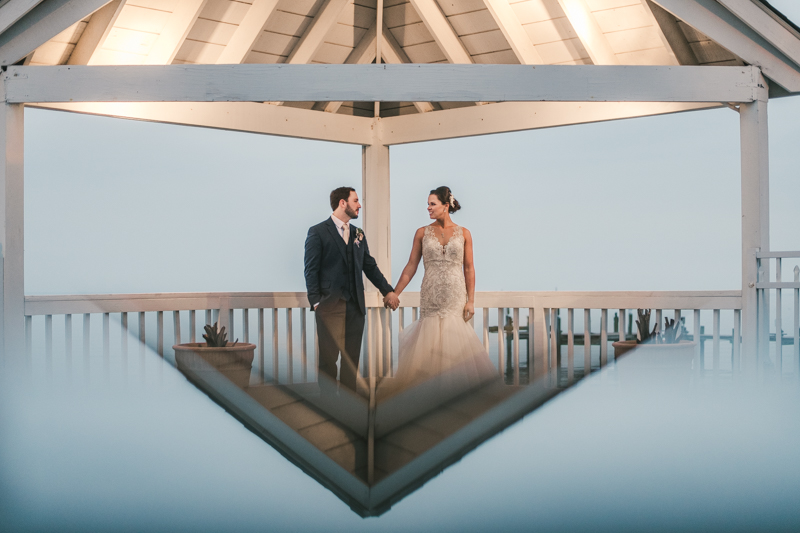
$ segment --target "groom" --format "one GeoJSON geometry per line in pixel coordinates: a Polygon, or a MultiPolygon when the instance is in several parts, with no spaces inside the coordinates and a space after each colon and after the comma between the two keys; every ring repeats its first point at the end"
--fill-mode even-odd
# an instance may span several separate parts
{"type": "Polygon", "coordinates": [[[350,221],[358,218],[361,206],[354,188],[341,186],[330,193],[330,201],[333,212],[331,217],[309,229],[305,244],[305,278],[309,303],[315,312],[319,346],[319,376],[320,382],[326,376],[335,381],[337,373],[336,362],[341,352],[340,377],[341,384],[355,391],[366,312],[362,271],[384,296],[384,305],[396,309],[400,301],[379,269],[375,260],[369,253],[366,239],[362,230],[351,225],[350,221]]]}

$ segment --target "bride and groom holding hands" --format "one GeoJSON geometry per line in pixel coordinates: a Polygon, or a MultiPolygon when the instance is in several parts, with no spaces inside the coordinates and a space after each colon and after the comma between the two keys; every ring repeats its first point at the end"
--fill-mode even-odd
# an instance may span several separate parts
{"type": "Polygon", "coordinates": [[[364,232],[350,223],[358,217],[361,207],[356,191],[350,187],[340,187],[331,192],[330,201],[333,212],[329,218],[309,229],[305,244],[304,272],[309,302],[315,314],[319,344],[319,377],[337,380],[336,364],[341,353],[339,374],[341,385],[355,391],[366,312],[362,274],[366,276],[384,296],[384,305],[394,310],[399,306],[399,296],[414,277],[421,259],[425,270],[420,292],[420,318],[403,331],[400,338],[396,381],[408,383],[430,378],[457,367],[465,378],[479,380],[495,370],[482,344],[468,322],[474,315],[474,298],[475,276],[470,232],[452,222],[450,215],[461,208],[449,188],[443,186],[431,191],[426,206],[432,223],[416,230],[410,257],[394,289],[384,277],[370,253],[364,232]]]}

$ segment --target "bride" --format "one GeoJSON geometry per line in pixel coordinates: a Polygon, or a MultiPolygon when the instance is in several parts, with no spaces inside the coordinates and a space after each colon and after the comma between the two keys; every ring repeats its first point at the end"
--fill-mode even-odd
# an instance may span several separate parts
{"type": "Polygon", "coordinates": [[[448,187],[443,186],[429,192],[427,211],[434,223],[416,230],[410,257],[395,288],[395,293],[399,296],[412,280],[422,258],[425,270],[420,293],[420,318],[400,334],[398,366],[396,383],[408,384],[446,375],[450,385],[467,386],[477,385],[497,375],[486,351],[469,322],[474,316],[475,271],[473,261],[473,241],[469,230],[455,224],[449,216],[462,208],[448,187]]]}

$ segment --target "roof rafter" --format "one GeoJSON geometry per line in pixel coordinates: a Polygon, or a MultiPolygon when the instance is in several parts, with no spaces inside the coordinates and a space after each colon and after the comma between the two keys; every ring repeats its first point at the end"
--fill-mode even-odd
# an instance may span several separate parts
{"type": "Polygon", "coordinates": [[[208,0],[178,0],[173,12],[169,17],[165,26],[143,62],[148,65],[166,65],[171,64],[188,34],[208,0]]]}
{"type": "Polygon", "coordinates": [[[800,66],[800,42],[797,37],[761,8],[749,0],[717,0],[723,5],[745,22],[749,26],[800,66]]]}
{"type": "MultiPolygon", "coordinates": [[[[374,21],[345,60],[344,64],[369,64],[374,61],[376,54],[376,41],[377,35],[375,22],[374,21]]],[[[333,102],[317,102],[314,107],[315,110],[322,110],[329,113],[336,113],[344,102],[338,101],[333,102]]]]}
{"type": "Polygon", "coordinates": [[[94,59],[98,50],[102,45],[107,37],[125,4],[125,0],[113,0],[94,13],[74,49],[67,62],[70,65],[89,65],[94,64],[94,59]]]}
{"type": "Polygon", "coordinates": [[[591,11],[584,0],[558,0],[570,23],[589,54],[592,61],[595,65],[618,65],[619,61],[591,11]]]}
{"type": "Polygon", "coordinates": [[[655,2],[671,13],[751,65],[758,65],[766,76],[770,78],[790,92],[800,92],[800,71],[780,58],[781,52],[743,22],[726,8],[714,0],[655,0],[655,2]]]}
{"type": "Polygon", "coordinates": [[[44,0],[11,0],[0,7],[0,33],[2,33],[44,0]]]}
{"type": "MultiPolygon", "coordinates": [[[[381,54],[386,64],[397,64],[412,63],[408,57],[392,34],[385,22],[383,24],[381,54]]],[[[415,107],[419,113],[426,113],[434,110],[433,104],[429,102],[414,102],[415,107]]]]}
{"type": "Polygon", "coordinates": [[[103,6],[108,0],[49,0],[39,4],[22,17],[13,25],[0,35],[0,66],[11,65],[21,60],[37,48],[77,22],[81,20],[103,6]]]}
{"type": "Polygon", "coordinates": [[[270,17],[274,12],[279,0],[254,0],[246,15],[217,60],[216,64],[238,64],[244,62],[249,53],[266,26],[270,17]]]}
{"type": "Polygon", "coordinates": [[[649,9],[674,55],[681,65],[698,65],[699,62],[695,53],[688,42],[685,35],[681,29],[676,18],[670,13],[650,0],[642,0],[648,9],[649,9]]]}
{"type": "Polygon", "coordinates": [[[544,62],[526,32],[513,9],[507,0],[484,0],[484,2],[495,21],[514,52],[520,64],[543,64],[544,62]]]}
{"type": "Polygon", "coordinates": [[[439,6],[435,0],[410,0],[410,2],[418,14],[449,62],[455,64],[469,64],[473,63],[472,57],[466,49],[439,6]]]}
{"type": "Polygon", "coordinates": [[[667,52],[669,57],[675,65],[680,65],[681,63],[672,47],[672,44],[661,25],[658,21],[654,13],[654,6],[650,0],[641,0],[641,3],[647,16],[651,21],[655,30],[658,34],[667,52]]]}
{"type": "Polygon", "coordinates": [[[312,58],[324,41],[325,37],[336,22],[344,9],[351,0],[325,0],[314,19],[305,32],[285,62],[288,64],[305,64],[310,62],[312,58]]]}

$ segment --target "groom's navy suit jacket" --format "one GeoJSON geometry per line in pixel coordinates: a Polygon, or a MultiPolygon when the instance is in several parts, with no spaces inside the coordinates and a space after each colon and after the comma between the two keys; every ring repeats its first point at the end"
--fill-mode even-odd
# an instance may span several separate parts
{"type": "Polygon", "coordinates": [[[317,304],[332,299],[339,299],[350,292],[349,268],[347,260],[348,248],[351,251],[354,277],[353,286],[355,294],[351,294],[358,302],[362,313],[366,315],[362,271],[384,296],[393,290],[379,269],[375,260],[369,253],[366,237],[359,242],[356,238],[357,228],[350,225],[350,244],[346,245],[331,217],[310,228],[305,243],[305,278],[309,302],[312,308],[317,304]]]}

